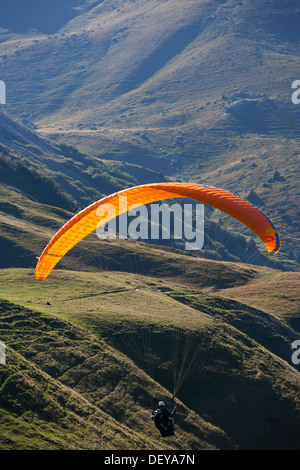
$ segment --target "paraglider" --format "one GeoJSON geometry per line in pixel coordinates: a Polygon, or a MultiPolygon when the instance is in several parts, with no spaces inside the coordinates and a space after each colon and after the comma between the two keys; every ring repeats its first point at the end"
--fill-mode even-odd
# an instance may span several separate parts
{"type": "Polygon", "coordinates": [[[98,226],[108,222],[109,220],[126,212],[131,208],[162,200],[174,198],[189,198],[223,211],[247,226],[263,241],[269,253],[277,253],[280,249],[280,241],[278,233],[271,221],[258,209],[248,202],[233,194],[224,190],[200,184],[176,182],[159,183],[147,184],[126,189],[105,197],[87,207],[72,218],[56,233],[44,250],[40,257],[36,268],[35,275],[37,280],[45,280],[55,266],[70,249],[89,234],[96,230],[98,226]],[[103,210],[107,205],[115,209],[111,212],[103,210]],[[126,203],[119,203],[120,199],[126,203]]]}
{"type": "Polygon", "coordinates": [[[176,413],[176,404],[171,411],[167,408],[164,401],[158,401],[158,408],[154,411],[152,413],[151,417],[160,433],[162,437],[174,436],[174,417],[176,413]]]}

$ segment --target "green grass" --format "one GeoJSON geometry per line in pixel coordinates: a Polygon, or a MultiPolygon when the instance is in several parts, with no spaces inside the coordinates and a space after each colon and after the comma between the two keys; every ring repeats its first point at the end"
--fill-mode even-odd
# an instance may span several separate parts
{"type": "MultiPolygon", "coordinates": [[[[104,411],[115,420],[116,426],[134,427],[141,440],[115,444],[114,435],[107,431],[106,438],[96,445],[93,439],[89,443],[78,443],[81,427],[75,431],[71,425],[70,434],[75,433],[73,448],[113,448],[135,448],[168,446],[181,449],[226,448],[294,448],[298,413],[297,386],[299,373],[291,364],[286,349],[294,337],[294,331],[276,317],[242,303],[223,298],[222,291],[210,292],[208,285],[204,288],[190,282],[118,272],[92,273],[55,270],[44,283],[36,281],[30,269],[7,269],[1,271],[0,296],[11,303],[1,301],[1,336],[13,354],[17,354],[20,359],[17,374],[13,373],[11,366],[2,368],[2,380],[9,385],[11,380],[14,392],[8,394],[9,388],[2,388],[2,404],[6,413],[18,413],[23,418],[31,409],[40,434],[45,419],[49,424],[44,434],[33,441],[36,448],[45,448],[49,432],[53,437],[47,448],[69,448],[68,434],[62,442],[61,428],[69,414],[66,402],[55,389],[64,386],[96,408],[99,415],[104,411]],[[179,410],[177,421],[177,439],[168,443],[161,443],[154,435],[149,413],[152,395],[170,397],[178,385],[182,359],[187,344],[186,359],[181,377],[184,379],[178,390],[179,410]],[[36,384],[32,373],[36,370],[45,373],[52,384],[50,388],[36,384]],[[238,427],[246,413],[248,417],[242,431],[238,427]],[[136,411],[134,422],[131,411],[133,405],[136,411]],[[278,423],[274,434],[272,422],[278,423]],[[27,391],[30,383],[34,392],[27,391]],[[27,366],[20,366],[25,359],[27,366]]],[[[262,286],[265,281],[276,283],[277,271],[262,269],[248,286],[262,286]]],[[[29,441],[9,443],[7,436],[5,447],[30,447],[29,441]]],[[[294,280],[287,273],[285,282],[292,288],[294,280]]],[[[14,424],[10,433],[4,425],[6,436],[16,432],[14,424]]]]}
{"type": "Polygon", "coordinates": [[[157,437],[153,436],[153,425],[149,416],[152,401],[146,390],[148,389],[165,395],[169,394],[141,371],[137,372],[130,360],[104,343],[99,334],[91,334],[88,328],[80,328],[51,315],[19,307],[14,304],[1,301],[1,334],[8,348],[7,366],[1,366],[1,403],[3,414],[9,416],[2,423],[5,439],[1,443],[2,448],[65,448],[80,449],[84,448],[109,449],[138,449],[183,448],[214,448],[218,441],[227,447],[229,441],[223,432],[206,423],[182,404],[181,415],[178,426],[179,436],[175,442],[164,443],[157,437]],[[25,428],[27,416],[29,433],[19,440],[16,436],[19,423],[25,428]],[[194,421],[194,429],[193,434],[188,430],[194,421]],[[136,413],[132,417],[133,404],[136,413]],[[147,389],[142,384],[147,383],[147,389]],[[142,375],[143,383],[139,380],[142,375]],[[6,428],[9,420],[10,427],[6,428]],[[18,339],[21,334],[22,340],[18,339]]]}
{"type": "Polygon", "coordinates": [[[136,2],[123,1],[107,11],[105,1],[89,12],[82,11],[56,35],[5,33],[0,49],[2,57],[1,78],[11,85],[7,109],[12,115],[34,122],[39,134],[32,132],[1,112],[0,240],[1,246],[0,309],[0,338],[7,344],[7,364],[0,366],[0,449],[299,449],[299,368],[291,363],[291,345],[299,331],[299,262],[296,246],[299,233],[297,195],[299,145],[297,133],[297,107],[291,104],[289,88],[298,72],[298,59],[294,54],[298,38],[297,20],[292,3],[246,0],[229,5],[218,2],[159,2],[140,0],[136,2]],[[129,241],[101,242],[91,234],[62,260],[44,283],[34,280],[34,269],[39,255],[56,231],[78,210],[107,194],[138,183],[178,179],[221,187],[256,203],[278,228],[283,245],[279,255],[265,257],[257,240],[252,251],[247,229],[218,211],[208,211],[205,247],[200,258],[173,249],[129,241]],[[180,377],[186,379],[179,388],[175,439],[161,441],[149,417],[152,394],[170,400],[180,377]],[[256,108],[246,115],[227,113],[225,106],[238,99],[268,97],[268,102],[257,101],[256,108]],[[54,138],[52,142],[44,140],[41,135],[54,138]]]}

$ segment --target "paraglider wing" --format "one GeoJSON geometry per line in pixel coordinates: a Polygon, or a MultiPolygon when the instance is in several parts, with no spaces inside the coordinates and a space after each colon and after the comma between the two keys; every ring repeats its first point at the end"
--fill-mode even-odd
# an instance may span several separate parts
{"type": "Polygon", "coordinates": [[[246,201],[224,190],[204,185],[190,183],[169,182],[165,183],[155,183],[138,186],[115,193],[96,202],[87,207],[72,218],[56,233],[44,250],[38,261],[35,273],[36,279],[45,280],[54,267],[65,254],[81,240],[89,234],[96,230],[98,226],[127,211],[134,206],[136,207],[157,201],[174,198],[190,198],[218,209],[232,216],[247,226],[260,237],[269,252],[275,253],[280,250],[280,241],[278,233],[272,223],[262,212],[246,201]],[[106,204],[115,209],[112,211],[99,214],[101,206],[106,204]]]}

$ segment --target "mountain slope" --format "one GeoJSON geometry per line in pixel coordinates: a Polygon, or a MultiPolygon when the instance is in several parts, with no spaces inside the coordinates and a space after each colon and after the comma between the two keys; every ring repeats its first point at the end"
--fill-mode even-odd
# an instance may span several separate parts
{"type": "MultiPolygon", "coordinates": [[[[190,1],[182,3],[177,0],[163,2],[139,0],[134,2],[69,2],[61,18],[65,22],[58,26],[51,22],[52,14],[49,14],[49,33],[45,34],[43,24],[33,20],[32,29],[21,33],[11,19],[3,18],[2,55],[0,75],[7,85],[7,110],[27,123],[33,122],[40,134],[74,145],[85,154],[137,164],[165,174],[167,178],[201,182],[231,190],[242,197],[248,197],[252,189],[258,196],[261,208],[275,223],[283,237],[282,252],[290,261],[299,263],[299,253],[295,245],[299,238],[297,181],[298,175],[299,139],[298,134],[299,108],[291,102],[291,84],[299,74],[299,66],[297,45],[299,39],[297,2],[263,1],[190,1]]],[[[17,2],[20,12],[23,4],[17,2]]]]}
{"type": "Polygon", "coordinates": [[[30,361],[25,360],[22,356],[9,348],[7,352],[7,360],[9,360],[9,366],[5,371],[1,366],[1,404],[0,408],[1,422],[1,433],[0,446],[1,450],[78,450],[111,449],[156,448],[149,439],[147,443],[127,427],[121,425],[97,407],[90,404],[84,397],[54,380],[37,367],[30,361]]]}
{"type": "MultiPolygon", "coordinates": [[[[73,448],[136,448],[211,449],[297,449],[298,417],[299,372],[292,362],[288,345],[296,333],[278,318],[240,303],[235,304],[202,290],[192,277],[189,284],[180,280],[112,272],[93,274],[79,272],[57,271],[44,283],[37,283],[31,270],[7,270],[1,272],[0,296],[11,302],[1,302],[1,335],[8,348],[8,368],[2,367],[1,407],[3,415],[16,414],[32,434],[32,427],[38,425],[38,433],[33,435],[33,441],[6,441],[6,447],[69,448],[68,436],[74,432],[73,448]],[[188,373],[188,363],[193,364],[193,368],[178,389],[178,415],[176,419],[176,438],[169,442],[162,442],[153,431],[153,424],[149,416],[153,394],[171,398],[176,362],[180,363],[189,336],[187,361],[184,365],[184,374],[188,373]],[[86,437],[91,437],[88,444],[78,441],[87,423],[86,437]],[[176,341],[178,357],[172,353],[169,345],[176,341]],[[64,441],[61,436],[62,425],[68,430],[64,441]],[[50,429],[53,437],[49,442],[47,437],[50,429]],[[12,357],[19,356],[18,367],[12,357]],[[46,430],[43,425],[45,418],[49,424],[46,430]],[[82,421],[78,423],[78,413],[82,421]]],[[[261,270],[260,277],[276,280],[276,273],[271,270],[261,270]]],[[[17,422],[10,416],[13,433],[17,422]]],[[[5,436],[11,436],[4,421],[5,436]]],[[[208,286],[214,280],[207,278],[208,286]]]]}
{"type": "Polygon", "coordinates": [[[47,193],[46,186],[51,186],[51,180],[55,181],[53,192],[64,192],[63,198],[70,200],[62,205],[62,201],[58,202],[54,194],[45,197],[41,188],[39,194],[35,196],[38,201],[73,209],[85,203],[90,203],[93,197],[96,200],[112,192],[122,189],[126,186],[131,186],[148,182],[166,180],[162,174],[138,165],[133,165],[116,162],[104,162],[92,156],[80,152],[74,147],[61,143],[57,144],[40,136],[35,130],[29,128],[2,111],[0,115],[0,150],[3,154],[2,161],[3,168],[1,174],[1,183],[21,189],[22,184],[26,184],[24,172],[27,173],[28,182],[25,191],[36,191],[39,185],[38,181],[29,181],[35,178],[41,180],[46,187],[43,192],[47,193]],[[23,173],[23,182],[19,180],[17,175],[23,173]]]}
{"type": "MultiPolygon", "coordinates": [[[[12,304],[1,301],[1,334],[9,348],[7,356],[9,367],[0,369],[1,379],[1,413],[5,420],[0,445],[2,449],[22,448],[41,449],[106,449],[133,450],[166,448],[175,449],[183,445],[187,448],[215,448],[215,443],[219,441],[219,445],[227,447],[229,441],[226,435],[182,406],[182,428],[177,442],[162,443],[160,439],[151,438],[153,425],[144,404],[152,398],[147,397],[137,378],[135,369],[128,359],[119,355],[96,337],[54,317],[24,309],[12,304]],[[29,432],[29,437],[18,438],[18,429],[15,415],[19,418],[22,427],[29,432]],[[127,409],[125,401],[132,402],[135,395],[135,406],[134,426],[132,413],[127,409]],[[22,334],[27,351],[19,347],[16,341],[18,334],[22,334]],[[13,427],[10,431],[6,428],[8,419],[13,427]],[[193,418],[193,434],[189,429],[193,418]],[[33,434],[33,426],[38,427],[33,434]]],[[[158,385],[152,384],[158,391],[158,385]]]]}
{"type": "Polygon", "coordinates": [[[0,79],[6,81],[7,103],[0,111],[0,339],[6,345],[6,364],[0,364],[0,448],[7,450],[41,449],[166,450],[250,449],[299,450],[299,370],[292,345],[299,335],[299,160],[299,108],[291,102],[291,84],[299,74],[299,10],[297,1],[237,0],[115,0],[44,1],[42,14],[39,0],[0,0],[0,79]],[[168,240],[164,246],[129,240],[100,240],[92,233],[63,258],[45,282],[36,281],[34,271],[38,256],[58,229],[78,211],[107,194],[138,184],[170,180],[193,181],[227,189],[253,203],[273,221],[281,234],[282,248],[279,254],[267,256],[250,231],[225,214],[205,207],[205,248],[196,254],[183,251],[181,241],[168,240]],[[171,403],[174,393],[178,404],[175,438],[162,442],[150,417],[154,396],[171,403]]]}
{"type": "MultiPolygon", "coordinates": [[[[64,143],[56,144],[39,136],[35,130],[30,129],[3,112],[0,115],[0,189],[1,201],[0,205],[1,239],[3,248],[2,267],[15,266],[31,266],[46,244],[59,228],[71,218],[76,212],[106,195],[122,189],[150,182],[161,182],[166,180],[163,174],[138,165],[118,161],[104,160],[81,153],[75,148],[64,143]]],[[[250,262],[271,267],[285,269],[293,269],[297,264],[282,256],[267,256],[258,238],[254,243],[250,229],[244,234],[237,234],[237,229],[229,216],[225,225],[221,228],[218,220],[207,205],[205,215],[205,242],[203,250],[193,253],[204,258],[221,260],[250,262]]],[[[78,256],[87,270],[96,264],[90,255],[80,256],[81,249],[88,246],[83,241],[76,249],[74,257],[78,256]],[[87,264],[84,258],[89,259],[87,264]]],[[[160,244],[177,249],[183,249],[183,242],[171,238],[171,240],[147,240],[151,243],[160,244]]],[[[99,241],[98,249],[101,245],[103,261],[96,260],[97,266],[103,262],[107,265],[107,258],[111,259],[109,252],[113,251],[111,245],[99,241]]],[[[120,265],[120,255],[113,254],[114,262],[109,261],[109,267],[120,265]]],[[[125,252],[130,252],[133,248],[120,245],[125,252]]],[[[128,269],[128,263],[124,260],[123,269],[128,269]]],[[[137,252],[140,246],[135,244],[137,252]]],[[[89,240],[95,240],[92,235],[89,240]]]]}

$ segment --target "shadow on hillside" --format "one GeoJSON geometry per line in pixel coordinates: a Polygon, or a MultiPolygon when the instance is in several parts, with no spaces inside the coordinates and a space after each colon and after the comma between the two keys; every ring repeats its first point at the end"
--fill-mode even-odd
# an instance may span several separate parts
{"type": "Polygon", "coordinates": [[[201,31],[201,26],[197,23],[195,24],[186,26],[173,34],[168,38],[147,57],[137,68],[131,76],[129,76],[126,82],[119,85],[118,90],[119,93],[128,93],[139,86],[151,77],[168,63],[172,59],[179,54],[192,42],[197,38],[201,31]]]}

